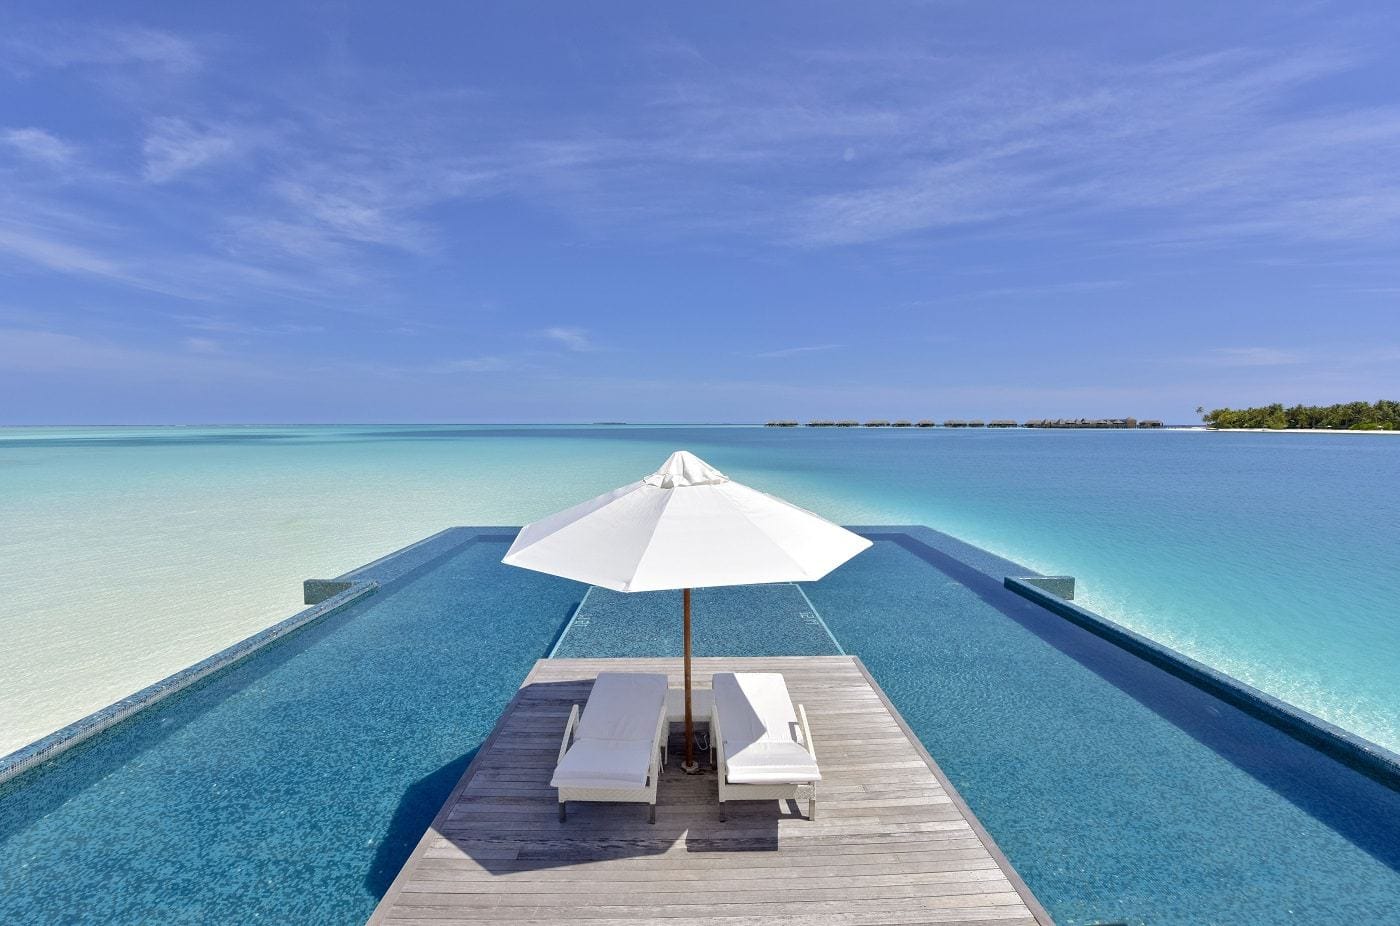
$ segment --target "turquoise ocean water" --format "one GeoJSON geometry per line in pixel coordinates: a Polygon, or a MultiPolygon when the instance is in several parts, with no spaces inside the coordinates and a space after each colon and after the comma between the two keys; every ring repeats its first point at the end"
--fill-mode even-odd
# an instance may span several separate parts
{"type": "Polygon", "coordinates": [[[353,426],[327,427],[0,429],[0,586],[6,606],[0,625],[0,753],[11,750],[275,621],[298,608],[301,579],[338,574],[449,525],[522,523],[652,471],[674,448],[689,448],[731,475],[847,523],[924,523],[1037,569],[1078,576],[1081,603],[1392,749],[1400,746],[1400,437],[1386,435],[1051,431],[780,430],[744,427],[353,426]]]}

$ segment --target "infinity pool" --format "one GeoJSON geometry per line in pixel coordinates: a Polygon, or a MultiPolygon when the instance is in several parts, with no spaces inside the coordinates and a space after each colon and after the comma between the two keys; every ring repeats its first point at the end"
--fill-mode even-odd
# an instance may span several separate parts
{"type": "MultiPolygon", "coordinates": [[[[560,655],[651,655],[670,652],[675,640],[654,630],[679,604],[665,594],[609,597],[583,586],[499,565],[508,541],[500,532],[464,532],[421,566],[390,559],[367,570],[385,583],[378,593],[286,638],[0,788],[0,922],[281,922],[351,924],[366,918],[535,659],[557,649],[560,655]]],[[[1022,569],[929,531],[886,531],[870,549],[820,583],[696,595],[696,641],[701,656],[733,636],[713,632],[757,611],[774,616],[746,645],[786,652],[829,652],[838,647],[862,659],[1059,924],[1120,922],[1148,924],[1394,922],[1400,909],[1400,795],[1002,588],[999,576],[1022,569]]]]}

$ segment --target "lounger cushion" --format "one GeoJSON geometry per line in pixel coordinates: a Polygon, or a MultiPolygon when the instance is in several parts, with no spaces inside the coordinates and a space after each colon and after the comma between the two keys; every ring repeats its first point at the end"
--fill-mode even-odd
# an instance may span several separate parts
{"type": "Polygon", "coordinates": [[[651,760],[652,740],[624,740],[575,740],[557,766],[550,784],[556,788],[637,788],[646,786],[651,760]]]}
{"type": "Polygon", "coordinates": [[[727,781],[733,784],[771,784],[816,781],[822,779],[817,763],[803,747],[793,742],[758,741],[745,746],[732,753],[729,752],[729,741],[726,736],[726,753],[727,781]]]}
{"type": "Polygon", "coordinates": [[[639,788],[647,785],[653,750],[656,746],[657,730],[665,709],[668,678],[661,674],[606,672],[598,674],[573,735],[573,741],[556,767],[551,786],[570,788],[639,788]]]}
{"type": "Polygon", "coordinates": [[[797,716],[782,676],[777,673],[716,673],[713,678],[715,706],[721,718],[721,726],[726,743],[734,743],[736,749],[745,744],[760,741],[793,742],[799,739],[797,716]]]}
{"type": "Polygon", "coordinates": [[[668,684],[667,676],[660,674],[601,672],[597,677],[575,731],[575,740],[645,741],[648,745],[654,740],[659,714],[664,709],[668,684]]]}
{"type": "Polygon", "coordinates": [[[800,724],[782,675],[775,673],[717,673],[713,678],[714,702],[724,740],[728,782],[735,784],[758,784],[818,781],[821,776],[816,762],[800,742],[800,724]]]}

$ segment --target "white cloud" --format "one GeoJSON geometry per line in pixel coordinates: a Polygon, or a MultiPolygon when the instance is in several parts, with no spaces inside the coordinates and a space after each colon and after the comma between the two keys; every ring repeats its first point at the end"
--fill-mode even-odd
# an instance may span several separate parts
{"type": "Polygon", "coordinates": [[[213,354],[221,352],[222,348],[219,342],[213,339],[205,337],[188,337],[183,340],[184,348],[192,353],[205,354],[213,354]]]}
{"type": "Polygon", "coordinates": [[[1230,367],[1261,367],[1291,365],[1303,363],[1304,359],[1299,353],[1270,347],[1246,347],[1214,348],[1208,351],[1199,361],[1210,365],[1230,367]]]}
{"type": "Polygon", "coordinates": [[[496,356],[484,356],[478,357],[454,360],[435,365],[434,369],[444,372],[456,372],[483,373],[509,371],[518,368],[518,363],[510,359],[496,356]]]}
{"type": "Polygon", "coordinates": [[[281,379],[285,373],[265,363],[246,362],[185,342],[176,350],[133,346],[112,340],[45,329],[0,328],[0,369],[8,373],[52,374],[85,376],[97,374],[107,381],[176,381],[184,384],[226,381],[229,376],[244,379],[281,379]]]}
{"type": "Polygon", "coordinates": [[[761,352],[753,354],[753,358],[781,358],[816,352],[824,352],[839,349],[842,345],[834,344],[826,344],[824,345],[797,346],[761,352]]]}
{"type": "Polygon", "coordinates": [[[96,275],[123,282],[129,281],[130,277],[121,262],[79,245],[57,240],[23,227],[0,222],[0,253],[7,253],[24,261],[53,271],[96,275]]]}
{"type": "Polygon", "coordinates": [[[129,65],[146,65],[177,73],[193,72],[202,66],[203,57],[193,42],[170,32],[137,26],[69,22],[30,28],[10,27],[0,45],[6,54],[0,59],[12,70],[40,67],[62,68],[90,66],[107,67],[129,65]]]}
{"type": "Polygon", "coordinates": [[[0,142],[7,146],[28,160],[52,166],[63,166],[73,159],[76,149],[71,145],[43,129],[35,127],[5,129],[0,132],[0,142]]]}
{"type": "MultiPolygon", "coordinates": [[[[761,67],[712,67],[688,53],[621,89],[614,105],[536,123],[517,122],[514,99],[441,86],[404,88],[347,62],[298,74],[224,71],[217,86],[202,75],[207,41],[149,29],[78,26],[0,37],[0,44],[27,67],[104,66],[149,78],[151,66],[181,77],[168,100],[146,97],[113,115],[142,136],[144,186],[130,183],[128,164],[88,175],[82,190],[27,191],[25,201],[0,201],[12,222],[0,247],[56,272],[82,273],[159,291],[235,302],[251,294],[274,293],[341,306],[377,302],[403,314],[397,281],[457,246],[439,217],[499,197],[565,213],[583,237],[729,236],[801,248],[918,246],[930,235],[1030,238],[1081,235],[1103,248],[1198,246],[1221,240],[1316,241],[1365,247],[1394,243],[1400,222],[1400,108],[1337,102],[1325,112],[1306,105],[1312,82],[1346,74],[1366,61],[1323,49],[1239,49],[1139,63],[1047,56],[998,57],[978,49],[774,49],[761,67]],[[1132,243],[1104,231],[1104,222],[1123,216],[1151,233],[1132,243]],[[219,198],[195,199],[178,180],[198,175],[218,182],[219,198]],[[61,206],[74,214],[60,223],[31,220],[40,209],[61,206]],[[143,234],[144,211],[179,227],[143,234]]],[[[69,143],[35,127],[0,139],[34,158],[73,156],[69,143]]],[[[589,332],[562,326],[538,333],[570,351],[597,349],[589,332]]],[[[85,160],[122,148],[125,134],[82,146],[85,160]]],[[[984,295],[1027,295],[1006,287],[984,295]]]]}
{"type": "Polygon", "coordinates": [[[322,333],[327,329],[322,325],[293,322],[280,322],[269,324],[261,324],[219,316],[176,314],[169,318],[186,329],[214,334],[240,336],[282,337],[292,335],[322,333]]]}
{"type": "Polygon", "coordinates": [[[434,230],[413,216],[421,209],[441,202],[450,197],[435,186],[440,172],[431,164],[420,164],[416,172],[410,164],[368,164],[358,156],[342,162],[337,159],[307,164],[273,181],[268,188],[273,203],[261,215],[238,219],[244,241],[259,241],[294,255],[352,265],[361,253],[345,249],[347,244],[378,245],[409,253],[428,254],[436,249],[434,230]]]}
{"type": "Polygon", "coordinates": [[[0,367],[11,372],[45,373],[61,371],[128,369],[134,366],[141,354],[117,346],[95,342],[63,333],[43,330],[0,329],[0,367]]]}
{"type": "Polygon", "coordinates": [[[1370,366],[1391,365],[1400,360],[1400,344],[1372,343],[1365,346],[1350,346],[1343,348],[1328,346],[1310,347],[1307,351],[1263,346],[1216,348],[1209,349],[1203,354],[1187,358],[1188,362],[1201,365],[1230,368],[1271,367],[1300,367],[1314,373],[1348,371],[1370,366]]]}
{"type": "Polygon", "coordinates": [[[595,345],[587,332],[583,329],[575,327],[550,327],[541,332],[541,336],[552,340],[560,344],[568,350],[576,352],[586,352],[596,349],[595,345]]]}
{"type": "Polygon", "coordinates": [[[955,293],[935,300],[922,300],[915,304],[923,304],[970,299],[996,300],[1001,299],[1029,299],[1099,292],[1123,288],[1127,283],[1122,280],[1083,280],[1081,281],[1050,282],[1017,286],[1001,286],[955,293]]]}
{"type": "Polygon", "coordinates": [[[1014,218],[1017,226],[1033,231],[1100,221],[1107,212],[1156,209],[1155,221],[1199,238],[1276,236],[1360,238],[1397,225],[1388,208],[1376,217],[1376,193],[1394,187],[1394,156],[1400,152],[1400,109],[1342,108],[1320,115],[1294,106],[1295,94],[1313,81],[1346,72],[1356,62],[1328,51],[1231,51],[1189,58],[1170,58],[1135,66],[1067,66],[1049,62],[1017,69],[995,61],[970,62],[963,77],[937,67],[907,80],[906,90],[927,87],[926,102],[901,101],[902,125],[883,148],[887,156],[865,173],[860,187],[812,193],[792,215],[795,239],[812,244],[859,243],[1014,218]]]}
{"type": "Polygon", "coordinates": [[[143,143],[144,177],[148,182],[165,183],[193,170],[233,157],[248,147],[245,142],[226,129],[199,127],[179,118],[163,117],[152,120],[150,130],[143,143]]]}

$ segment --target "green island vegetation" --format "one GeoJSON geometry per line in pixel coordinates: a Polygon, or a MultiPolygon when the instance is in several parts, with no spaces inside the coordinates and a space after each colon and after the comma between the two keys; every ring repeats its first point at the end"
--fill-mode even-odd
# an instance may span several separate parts
{"type": "Polygon", "coordinates": [[[1255,428],[1279,430],[1297,429],[1368,430],[1400,430],[1400,401],[1380,400],[1373,404],[1365,402],[1342,403],[1328,406],[1311,406],[1297,405],[1286,408],[1281,404],[1241,409],[1220,408],[1208,412],[1198,409],[1207,425],[1212,428],[1255,428]]]}

